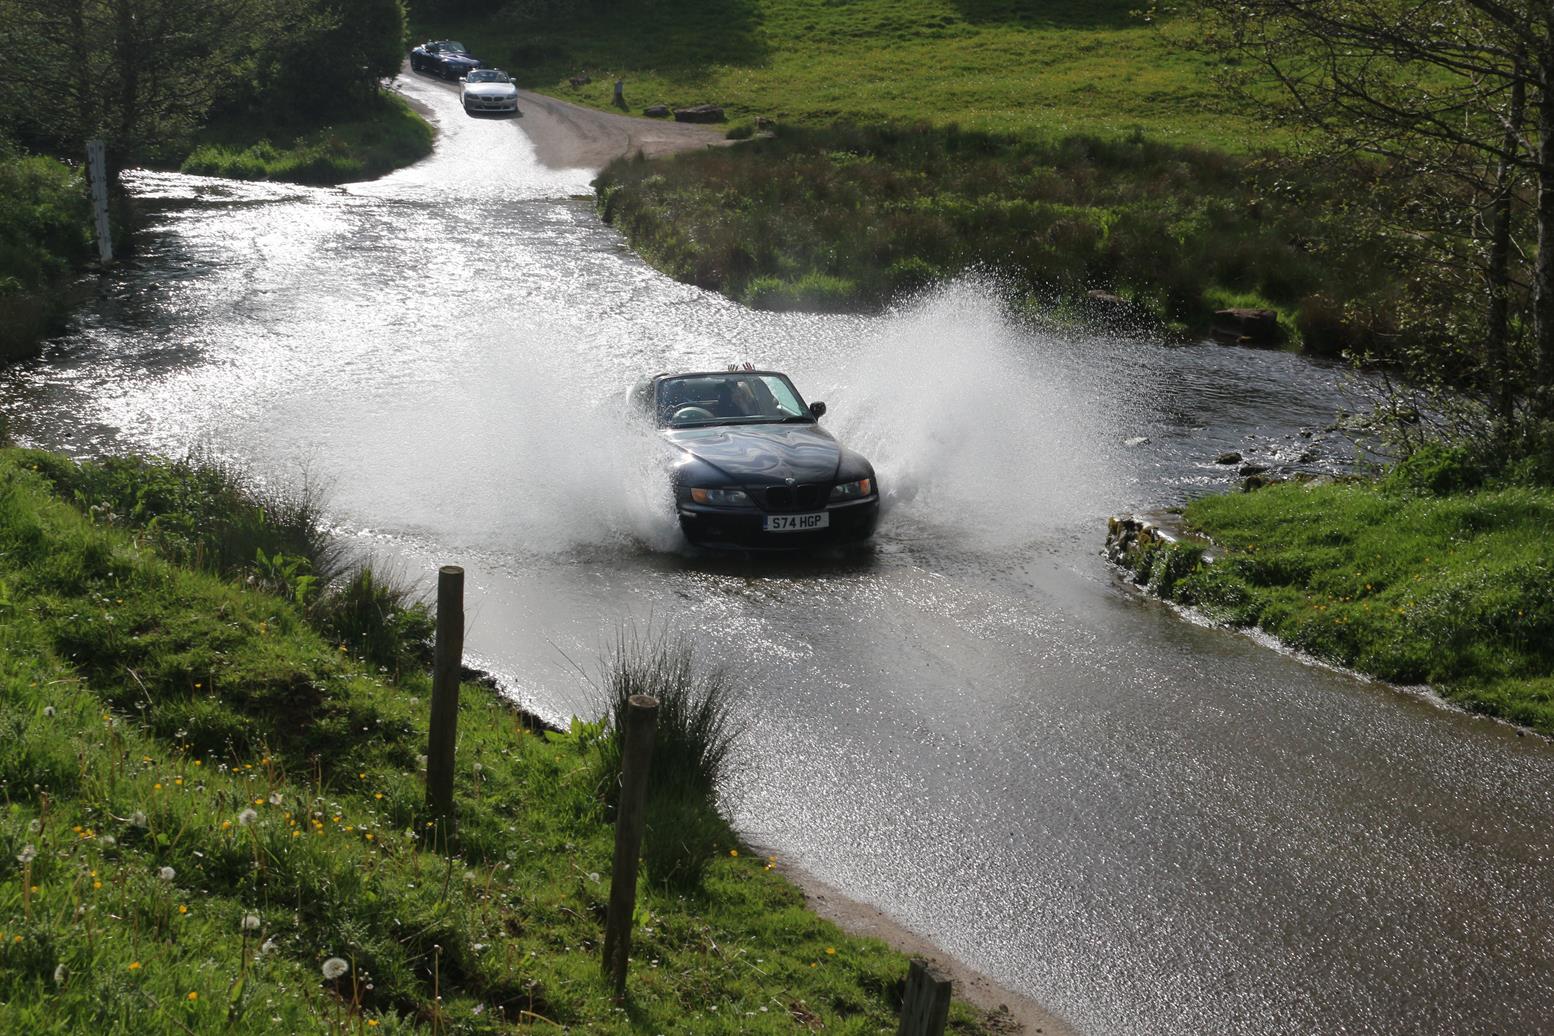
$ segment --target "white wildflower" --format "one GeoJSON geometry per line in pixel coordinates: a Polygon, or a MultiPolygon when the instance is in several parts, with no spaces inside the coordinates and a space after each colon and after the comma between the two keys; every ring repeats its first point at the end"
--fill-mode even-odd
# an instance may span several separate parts
{"type": "Polygon", "coordinates": [[[323,962],[322,973],[326,980],[336,980],[349,970],[349,965],[343,958],[332,957],[323,962]]]}
{"type": "Polygon", "coordinates": [[[167,882],[173,881],[176,876],[176,870],[170,866],[164,866],[158,869],[158,876],[160,880],[167,882]]]}
{"type": "Polygon", "coordinates": [[[17,856],[18,862],[24,866],[30,863],[37,857],[37,851],[33,845],[27,844],[17,856]]]}
{"type": "Polygon", "coordinates": [[[280,805],[283,801],[283,796],[279,791],[270,793],[268,800],[271,805],[280,805]]]}
{"type": "Polygon", "coordinates": [[[56,966],[53,975],[53,979],[56,985],[63,985],[69,975],[69,970],[65,964],[61,963],[56,966]]]}
{"type": "Polygon", "coordinates": [[[259,949],[259,955],[265,955],[274,952],[278,947],[273,937],[266,939],[259,949]]]}

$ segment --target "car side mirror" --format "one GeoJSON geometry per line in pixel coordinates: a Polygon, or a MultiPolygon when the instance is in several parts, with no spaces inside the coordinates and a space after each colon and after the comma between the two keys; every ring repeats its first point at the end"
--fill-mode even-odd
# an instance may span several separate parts
{"type": "Polygon", "coordinates": [[[818,401],[810,404],[810,412],[813,417],[818,419],[826,413],[827,408],[824,402],[818,401]]]}

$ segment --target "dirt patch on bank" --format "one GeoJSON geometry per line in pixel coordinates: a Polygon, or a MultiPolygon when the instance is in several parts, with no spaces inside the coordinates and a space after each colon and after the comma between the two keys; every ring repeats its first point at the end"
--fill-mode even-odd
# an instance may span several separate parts
{"type": "Polygon", "coordinates": [[[985,1012],[989,1030],[1009,1036],[1079,1036],[1076,1028],[1029,998],[966,966],[917,934],[905,928],[875,908],[849,897],[845,892],[792,865],[779,862],[776,869],[804,892],[808,908],[852,934],[879,939],[899,952],[927,960],[954,982],[954,996],[985,1012]]]}

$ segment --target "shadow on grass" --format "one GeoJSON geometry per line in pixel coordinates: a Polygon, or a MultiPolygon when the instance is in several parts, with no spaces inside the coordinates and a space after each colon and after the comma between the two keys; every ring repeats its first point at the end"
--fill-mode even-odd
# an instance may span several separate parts
{"type": "Polygon", "coordinates": [[[967,22],[976,25],[1007,25],[1037,28],[1116,29],[1143,27],[1146,23],[1133,13],[1140,6],[1132,0],[951,0],[951,4],[967,22]]]}
{"type": "Polygon", "coordinates": [[[556,82],[586,69],[596,75],[624,69],[649,69],[672,81],[693,85],[708,78],[714,66],[764,67],[772,54],[762,34],[762,12],[755,0],[712,0],[692,5],[654,3],[650,0],[628,0],[604,14],[585,4],[566,15],[536,8],[532,15],[525,4],[513,5],[508,16],[495,23],[488,19],[457,18],[428,24],[465,40],[478,55],[513,72],[525,82],[556,82]]]}

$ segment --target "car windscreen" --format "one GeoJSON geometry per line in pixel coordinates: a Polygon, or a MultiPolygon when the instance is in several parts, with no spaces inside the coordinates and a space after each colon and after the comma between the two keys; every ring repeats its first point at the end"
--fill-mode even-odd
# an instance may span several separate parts
{"type": "Polygon", "coordinates": [[[802,400],[787,378],[781,375],[750,372],[732,372],[662,379],[658,386],[658,420],[661,425],[676,427],[711,424],[776,422],[813,420],[802,400]]]}
{"type": "Polygon", "coordinates": [[[468,75],[467,81],[471,83],[511,83],[510,77],[500,71],[490,70],[475,70],[468,75]]]}
{"type": "Polygon", "coordinates": [[[439,46],[440,50],[447,53],[460,54],[466,53],[466,49],[462,43],[455,41],[444,41],[439,46]]]}

